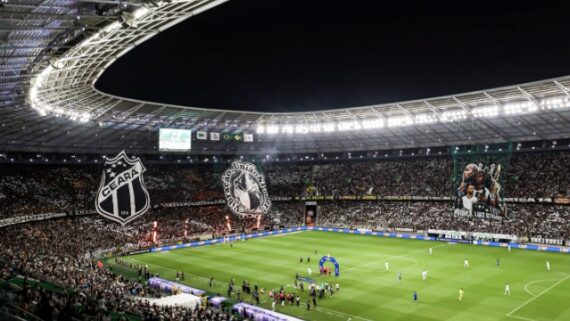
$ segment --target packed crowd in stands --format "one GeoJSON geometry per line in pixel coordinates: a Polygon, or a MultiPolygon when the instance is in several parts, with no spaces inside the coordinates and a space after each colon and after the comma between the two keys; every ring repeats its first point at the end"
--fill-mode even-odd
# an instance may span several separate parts
{"type": "MultiPolygon", "coordinates": [[[[148,320],[230,320],[230,316],[207,308],[196,310],[177,308],[167,308],[150,305],[133,297],[160,297],[164,294],[147,286],[142,282],[127,280],[106,269],[99,268],[94,260],[102,251],[117,250],[151,245],[149,237],[153,220],[159,220],[159,238],[166,240],[182,236],[185,220],[202,222],[189,232],[190,237],[206,232],[214,234],[223,218],[223,210],[219,205],[199,208],[169,209],[153,211],[127,226],[121,226],[96,215],[91,215],[23,224],[4,228],[0,237],[3,246],[0,250],[0,271],[3,280],[25,277],[22,287],[16,292],[10,292],[11,297],[23,309],[63,320],[73,317],[85,320],[108,320],[110,311],[139,315],[148,320]],[[62,288],[74,291],[61,294],[46,291],[34,285],[35,278],[45,280],[62,288]]],[[[414,202],[379,202],[333,201],[319,206],[318,225],[386,230],[410,229],[416,231],[430,228],[448,230],[474,231],[570,239],[570,212],[566,207],[522,204],[510,206],[509,219],[501,220],[488,220],[471,217],[454,217],[450,203],[414,202]]],[[[303,207],[299,203],[277,202],[281,220],[285,222],[300,222],[303,218],[303,207]]]]}
{"type": "Polygon", "coordinates": [[[512,157],[508,171],[508,180],[505,186],[513,197],[525,196],[538,197],[551,197],[561,195],[570,196],[570,153],[557,153],[555,154],[523,154],[512,157]]]}
{"type": "MultiPolygon", "coordinates": [[[[145,320],[195,320],[218,321],[233,320],[228,314],[208,308],[190,309],[179,307],[162,307],[148,303],[134,297],[160,297],[165,294],[158,290],[148,287],[144,281],[140,282],[129,280],[115,274],[110,270],[99,267],[94,259],[94,254],[99,250],[116,250],[128,247],[134,248],[151,244],[139,239],[147,237],[152,220],[157,218],[154,213],[140,220],[140,224],[129,225],[124,227],[94,215],[30,223],[3,228],[0,238],[3,245],[0,249],[0,273],[2,279],[9,280],[20,276],[24,281],[19,291],[7,293],[21,308],[41,316],[46,320],[69,320],[73,317],[80,320],[110,320],[110,312],[127,313],[141,316],[145,320]],[[62,289],[71,290],[62,293],[47,291],[34,285],[36,279],[47,281],[62,289]]],[[[185,218],[178,213],[174,213],[160,223],[165,226],[163,233],[181,228],[178,221],[185,218]]],[[[190,218],[195,221],[201,216],[198,210],[190,218]]]]}
{"type": "MultiPolygon", "coordinates": [[[[289,197],[313,195],[447,196],[452,195],[455,187],[454,174],[459,174],[467,163],[480,161],[486,164],[497,162],[496,158],[488,157],[475,160],[454,160],[449,157],[423,157],[417,158],[338,162],[321,162],[313,164],[267,164],[261,169],[266,175],[269,194],[274,197],[289,197]]],[[[89,209],[93,208],[94,198],[99,186],[102,167],[90,165],[32,165],[27,165],[3,166],[0,170],[0,218],[21,215],[89,209]]],[[[570,153],[559,152],[555,153],[539,153],[515,154],[500,158],[498,162],[504,163],[501,178],[505,197],[543,197],[570,196],[570,153]]],[[[172,202],[191,202],[223,199],[223,190],[219,180],[224,167],[211,165],[190,165],[184,166],[162,165],[147,165],[147,171],[143,176],[153,204],[172,202]]]]}
{"type": "MultiPolygon", "coordinates": [[[[457,183],[453,182],[454,173],[461,173],[464,163],[473,162],[475,158],[466,159],[446,157],[423,157],[394,160],[382,160],[281,164],[268,164],[261,169],[266,175],[270,196],[351,195],[372,195],[451,196],[457,183]]],[[[509,205],[509,224],[466,217],[454,217],[448,203],[409,202],[365,203],[336,202],[323,204],[319,224],[335,226],[362,225],[386,228],[409,228],[420,230],[427,227],[440,228],[451,225],[463,229],[482,229],[508,231],[518,234],[543,234],[566,237],[564,224],[555,224],[569,214],[565,207],[509,205]],[[518,216],[525,222],[517,224],[518,216]]],[[[31,166],[15,165],[0,168],[0,219],[20,215],[77,210],[92,210],[102,167],[90,165],[35,165],[31,166]]],[[[223,206],[209,206],[194,208],[161,208],[160,203],[219,200],[223,198],[220,176],[224,166],[204,165],[185,166],[163,165],[148,165],[144,178],[154,209],[147,215],[150,220],[161,221],[157,233],[161,239],[181,239],[185,225],[190,235],[199,232],[214,233],[225,228],[223,206]],[[189,216],[197,218],[186,223],[183,218],[189,216]]],[[[503,164],[502,177],[503,195],[509,197],[551,197],[569,195],[570,153],[563,152],[487,156],[477,160],[487,164],[495,162],[503,164]]],[[[295,225],[303,222],[298,213],[303,213],[302,202],[275,202],[267,221],[276,224],[295,225]]],[[[149,236],[136,235],[135,239],[148,241],[149,236]]],[[[144,224],[136,221],[132,225],[137,230],[145,230],[136,225],[144,224]]]]}
{"type": "MultiPolygon", "coordinates": [[[[109,270],[99,268],[93,259],[105,252],[152,246],[152,223],[156,221],[158,243],[167,244],[205,235],[209,237],[226,232],[228,211],[223,204],[189,207],[164,207],[160,203],[210,201],[224,199],[219,177],[224,169],[205,165],[185,166],[157,165],[148,167],[144,177],[153,208],[141,218],[126,226],[121,226],[96,215],[83,215],[75,217],[22,224],[3,228],[0,236],[3,246],[0,250],[0,271],[2,279],[25,278],[20,288],[7,294],[23,309],[51,319],[110,320],[110,312],[128,313],[142,316],[145,320],[192,320],[219,321],[234,320],[229,314],[204,307],[199,309],[167,308],[147,304],[133,297],[158,297],[164,294],[150,288],[145,283],[125,279],[109,270]],[[46,280],[70,292],[49,292],[35,285],[34,279],[46,280]]],[[[426,157],[391,160],[266,165],[262,170],[266,176],[270,195],[288,197],[317,195],[452,196],[457,184],[454,180],[454,173],[461,173],[463,162],[446,157],[426,157]]],[[[570,240],[570,207],[538,204],[508,204],[506,214],[502,219],[454,215],[454,205],[448,202],[406,201],[333,201],[319,202],[317,214],[317,225],[385,230],[407,229],[417,231],[432,229],[498,233],[540,238],[570,240]]],[[[89,165],[59,166],[33,166],[13,165],[0,168],[0,219],[23,215],[80,210],[92,210],[102,167],[89,165]]],[[[505,197],[545,197],[570,196],[570,153],[509,154],[508,164],[501,173],[505,197]]],[[[274,201],[271,211],[262,222],[262,226],[303,224],[305,207],[302,201],[274,201]]],[[[248,229],[255,226],[255,221],[232,219],[233,228],[248,229]]],[[[494,160],[482,159],[488,163],[494,160]]]]}
{"type": "Polygon", "coordinates": [[[320,165],[314,167],[314,190],[321,195],[403,195],[428,196],[437,196],[446,195],[446,191],[452,190],[449,178],[452,172],[451,161],[446,158],[418,158],[404,161],[362,162],[320,165]]]}
{"type": "MultiPolygon", "coordinates": [[[[451,230],[457,230],[471,232],[483,232],[513,235],[530,238],[534,237],[552,239],[570,240],[570,208],[566,206],[559,206],[535,204],[508,204],[507,216],[502,219],[455,215],[453,205],[447,202],[331,202],[321,205],[317,220],[318,224],[324,226],[362,228],[381,230],[396,230],[407,229],[415,231],[424,231],[428,229],[451,230]]],[[[289,216],[292,220],[299,215],[292,212],[289,216]]]]}
{"type": "MultiPolygon", "coordinates": [[[[67,212],[71,210],[80,210],[93,209],[94,199],[99,187],[102,167],[87,165],[76,165],[62,166],[50,165],[24,166],[17,165],[0,167],[0,206],[3,210],[0,214],[0,219],[17,215],[23,215],[56,212],[67,212]]],[[[163,202],[176,202],[214,200],[223,198],[223,193],[219,185],[219,180],[214,178],[215,174],[199,166],[191,167],[165,166],[147,166],[147,171],[144,175],[145,186],[151,195],[153,204],[159,204],[163,202]]]]}

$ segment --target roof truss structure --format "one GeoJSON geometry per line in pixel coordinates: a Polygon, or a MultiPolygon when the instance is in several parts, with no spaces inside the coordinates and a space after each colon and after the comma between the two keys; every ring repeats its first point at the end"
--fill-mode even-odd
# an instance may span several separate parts
{"type": "Polygon", "coordinates": [[[80,152],[129,150],[134,153],[157,153],[158,127],[183,128],[213,132],[257,132],[260,127],[274,126],[277,130],[272,134],[258,133],[253,143],[232,144],[208,141],[195,141],[193,153],[201,154],[324,152],[455,145],[487,144],[499,142],[570,138],[570,77],[565,77],[461,94],[412,101],[311,112],[281,113],[237,111],[174,105],[115,96],[95,90],[94,84],[107,67],[128,51],[157,34],[185,20],[227,1],[223,0],[124,1],[98,0],[76,1],[70,0],[25,0],[3,3],[0,12],[0,149],[8,151],[80,152]],[[507,112],[521,103],[529,103],[536,108],[513,113],[507,112]],[[361,128],[366,121],[378,119],[383,125],[361,128]],[[328,131],[319,130],[323,124],[332,124],[336,130],[328,131]],[[355,129],[342,130],[346,124],[357,124],[355,129]],[[300,133],[316,126],[318,131],[300,133]],[[501,111],[495,114],[494,107],[501,111]]]}

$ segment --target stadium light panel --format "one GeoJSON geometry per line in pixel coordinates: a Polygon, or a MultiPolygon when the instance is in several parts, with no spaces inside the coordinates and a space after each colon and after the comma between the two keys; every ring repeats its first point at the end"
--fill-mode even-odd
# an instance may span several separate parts
{"type": "Polygon", "coordinates": [[[362,128],[359,122],[355,120],[350,120],[352,121],[343,121],[338,123],[337,126],[337,130],[340,131],[352,131],[359,130],[362,128]]]}
{"type": "Polygon", "coordinates": [[[479,118],[494,117],[499,115],[499,107],[494,105],[490,106],[486,106],[476,107],[471,110],[472,117],[479,118]]]}
{"type": "Polygon", "coordinates": [[[421,113],[423,114],[419,114],[415,115],[415,119],[414,120],[415,124],[431,124],[437,122],[437,119],[435,115],[426,113],[421,113]]]}
{"type": "Polygon", "coordinates": [[[457,109],[455,110],[444,111],[441,115],[440,120],[440,122],[452,122],[466,119],[467,118],[467,114],[465,110],[461,109],[457,109]]]}
{"type": "Polygon", "coordinates": [[[333,123],[324,123],[322,127],[323,127],[323,131],[326,132],[334,132],[335,130],[335,124],[333,123]]]}
{"type": "Polygon", "coordinates": [[[520,114],[536,112],[538,108],[534,102],[529,101],[525,101],[523,102],[515,102],[507,103],[503,106],[504,114],[507,115],[520,114]]]}
{"type": "Polygon", "coordinates": [[[307,134],[309,132],[309,128],[308,126],[303,124],[300,124],[295,126],[295,133],[302,134],[307,134]]]}
{"type": "Polygon", "coordinates": [[[378,119],[367,119],[362,121],[362,128],[367,129],[372,129],[383,128],[384,126],[384,120],[380,118],[376,118],[378,119]]]}
{"type": "Polygon", "coordinates": [[[286,134],[293,134],[294,130],[294,127],[291,125],[285,125],[281,126],[281,133],[286,134]]]}
{"type": "Polygon", "coordinates": [[[413,119],[409,116],[395,116],[388,118],[387,123],[388,123],[388,127],[396,127],[407,126],[413,124],[413,119]]]}
{"type": "Polygon", "coordinates": [[[555,109],[566,108],[570,108],[570,96],[565,96],[561,97],[552,97],[546,98],[540,101],[539,105],[540,105],[541,109],[546,110],[555,109]]]}
{"type": "Polygon", "coordinates": [[[309,124],[309,132],[314,133],[320,133],[322,130],[322,128],[320,124],[319,123],[309,124]]]}
{"type": "Polygon", "coordinates": [[[268,134],[275,134],[279,133],[279,126],[275,125],[268,125],[266,129],[268,134]]]}

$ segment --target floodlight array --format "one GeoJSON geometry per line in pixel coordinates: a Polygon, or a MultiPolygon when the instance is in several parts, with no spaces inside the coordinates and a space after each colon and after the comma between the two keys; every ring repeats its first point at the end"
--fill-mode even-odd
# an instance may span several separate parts
{"type": "MultiPolygon", "coordinates": [[[[469,122],[485,122],[485,127],[509,128],[510,122],[500,122],[512,116],[536,114],[528,117],[529,131],[496,131],[497,139],[507,139],[514,135],[540,135],[549,130],[541,130],[540,115],[541,111],[554,111],[570,107],[570,83],[568,77],[456,95],[403,102],[310,112],[254,112],[181,106],[139,100],[109,95],[96,90],[93,85],[108,66],[123,54],[160,32],[184,20],[219,4],[227,0],[176,0],[164,2],[158,1],[152,5],[144,4],[133,11],[128,10],[115,20],[94,32],[60,56],[51,58],[48,65],[37,65],[41,68],[28,86],[28,103],[40,114],[67,118],[80,122],[95,122],[101,127],[127,124],[136,129],[151,129],[163,126],[173,126],[213,132],[257,130],[258,135],[285,135],[291,139],[278,140],[283,148],[306,148],[327,149],[338,148],[339,144],[351,146],[377,145],[383,135],[383,144],[406,145],[434,139],[441,144],[454,141],[456,130],[469,122]],[[306,137],[312,134],[316,137],[315,141],[295,143],[297,135],[306,137]],[[328,140],[328,136],[338,132],[345,132],[341,140],[328,140]],[[423,126],[440,126],[432,130],[415,131],[412,127],[423,126]],[[405,135],[394,129],[407,127],[405,135]],[[376,131],[379,135],[368,135],[365,131],[376,131]],[[452,127],[446,123],[456,123],[452,127]]],[[[549,127],[551,131],[564,129],[549,127]]],[[[566,120],[566,115],[561,115],[562,122],[566,120]]]]}
{"type": "Polygon", "coordinates": [[[53,107],[48,104],[44,104],[38,97],[38,92],[41,88],[42,85],[50,75],[53,69],[53,66],[48,66],[32,81],[32,85],[29,91],[29,98],[30,104],[41,116],[45,116],[49,114],[59,117],[61,116],[69,118],[70,120],[84,122],[91,120],[92,116],[87,112],[81,112],[73,110],[61,108],[62,107],[53,107]]]}
{"type": "Polygon", "coordinates": [[[384,117],[373,117],[365,119],[342,121],[318,122],[295,124],[262,123],[258,125],[256,130],[258,134],[298,134],[321,133],[356,131],[376,129],[402,127],[416,125],[425,125],[439,123],[457,122],[482,118],[495,118],[501,116],[508,116],[535,113],[540,111],[570,108],[570,96],[557,96],[545,98],[539,101],[522,101],[510,102],[500,105],[484,105],[471,108],[447,110],[438,113],[434,112],[384,117]]]}
{"type": "MultiPolygon", "coordinates": [[[[49,78],[55,79],[58,77],[57,70],[65,65],[66,56],[54,62],[41,71],[41,73],[32,80],[28,96],[31,107],[35,109],[41,116],[45,116],[49,114],[58,117],[66,117],[73,121],[87,122],[93,119],[93,115],[87,111],[79,111],[67,108],[59,107],[54,107],[49,104],[45,103],[40,99],[38,94],[41,90],[50,86],[48,82],[49,78]]],[[[78,44],[74,49],[77,50],[90,46],[94,42],[104,37],[104,36],[121,28],[121,23],[116,21],[109,24],[78,44]]],[[[130,20],[131,24],[144,17],[152,11],[145,7],[141,7],[132,13],[130,20]]]]}

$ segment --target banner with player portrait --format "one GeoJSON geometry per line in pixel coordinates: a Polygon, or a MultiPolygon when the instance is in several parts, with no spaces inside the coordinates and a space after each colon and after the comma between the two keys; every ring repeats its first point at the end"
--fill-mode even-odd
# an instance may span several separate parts
{"type": "Polygon", "coordinates": [[[487,145],[485,146],[473,146],[458,148],[452,151],[454,163],[454,172],[452,178],[454,185],[455,216],[471,216],[489,219],[503,219],[508,218],[504,194],[504,184],[506,175],[512,152],[510,148],[504,149],[494,149],[493,153],[487,151],[491,148],[487,145]]]}

